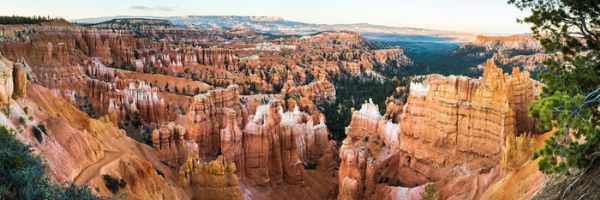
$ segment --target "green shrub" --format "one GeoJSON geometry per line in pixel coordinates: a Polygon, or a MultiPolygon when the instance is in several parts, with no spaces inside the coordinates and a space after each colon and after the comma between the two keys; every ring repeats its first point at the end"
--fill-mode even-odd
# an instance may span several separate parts
{"type": "Polygon", "coordinates": [[[439,198],[438,194],[436,193],[433,185],[431,184],[426,184],[424,188],[424,191],[420,193],[420,197],[421,196],[423,200],[438,200],[439,198]]]}
{"type": "Polygon", "coordinates": [[[20,124],[25,124],[26,123],[26,119],[24,117],[20,116],[19,119],[20,124]]]}
{"type": "Polygon", "coordinates": [[[18,16],[12,15],[14,16],[0,16],[0,24],[40,24],[41,22],[45,22],[63,19],[63,18],[58,17],[54,18],[43,16],[18,16]]]}
{"type": "Polygon", "coordinates": [[[126,185],[126,184],[125,180],[121,179],[119,181],[119,179],[107,174],[105,174],[104,173],[103,178],[106,182],[105,185],[109,190],[115,194],[119,191],[120,188],[124,188],[126,185]]]}
{"type": "Polygon", "coordinates": [[[40,157],[31,155],[32,151],[31,146],[23,143],[17,139],[13,132],[9,131],[4,126],[0,126],[0,152],[3,156],[0,156],[0,199],[79,199],[100,200],[101,198],[92,194],[88,185],[78,186],[71,182],[68,187],[63,187],[57,184],[46,170],[47,166],[42,161],[40,157]]]}
{"type": "Polygon", "coordinates": [[[37,127],[39,129],[45,134],[47,135],[47,132],[45,126],[42,122],[40,122],[37,127]]]}
{"type": "Polygon", "coordinates": [[[30,109],[27,107],[24,108],[24,113],[28,115],[29,114],[28,110],[30,109]]]}
{"type": "Polygon", "coordinates": [[[18,98],[19,97],[14,94],[12,94],[11,97],[13,100],[17,100],[18,98]]]}
{"type": "Polygon", "coordinates": [[[303,164],[305,170],[314,170],[316,169],[318,165],[318,160],[317,162],[316,156],[310,149],[308,152],[308,156],[307,160],[303,164]]]}
{"type": "Polygon", "coordinates": [[[119,184],[121,188],[125,188],[127,184],[125,180],[124,179],[120,179],[120,183],[119,184]]]}
{"type": "Polygon", "coordinates": [[[32,132],[34,135],[34,136],[39,143],[41,143],[43,141],[42,132],[38,127],[34,126],[32,126],[32,132]]]}

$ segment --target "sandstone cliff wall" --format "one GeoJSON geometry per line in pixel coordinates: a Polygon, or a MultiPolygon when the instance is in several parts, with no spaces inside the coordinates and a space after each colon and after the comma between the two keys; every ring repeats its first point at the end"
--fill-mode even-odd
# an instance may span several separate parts
{"type": "Polygon", "coordinates": [[[152,134],[153,146],[154,151],[157,155],[158,160],[172,167],[178,167],[184,164],[189,157],[194,158],[198,158],[198,145],[192,140],[184,140],[186,132],[184,127],[171,122],[170,124],[164,125],[160,128],[154,130],[152,134]]]}
{"type": "MultiPolygon", "coordinates": [[[[525,162],[518,157],[527,157],[532,151],[531,139],[527,139],[531,132],[539,132],[535,127],[535,121],[527,117],[527,108],[530,102],[536,98],[536,82],[530,79],[528,72],[521,73],[516,67],[511,75],[505,74],[490,60],[485,67],[483,76],[480,80],[466,77],[431,75],[421,84],[411,84],[409,97],[400,117],[400,125],[391,122],[385,119],[393,115],[394,110],[389,110],[385,118],[381,116],[376,105],[365,103],[359,111],[353,111],[352,122],[346,129],[347,136],[340,150],[341,164],[339,174],[339,199],[358,199],[370,197],[378,190],[377,183],[384,183],[408,187],[439,181],[445,186],[457,181],[476,181],[475,177],[452,179],[470,174],[487,173],[491,170],[495,172],[489,177],[501,177],[503,173],[498,172],[501,165],[509,171],[520,166],[525,162]]],[[[451,195],[476,195],[462,191],[451,195]]]]}
{"type": "Polygon", "coordinates": [[[199,146],[199,156],[203,159],[207,155],[215,156],[218,151],[222,151],[221,140],[221,129],[225,129],[228,125],[228,119],[235,120],[241,130],[248,122],[248,113],[247,108],[240,103],[239,98],[240,91],[238,85],[233,85],[225,89],[212,90],[207,93],[196,95],[191,106],[189,111],[186,115],[187,119],[187,129],[189,133],[185,138],[187,140],[195,140],[199,146]],[[228,117],[231,112],[235,112],[235,117],[228,117]]]}
{"type": "Polygon", "coordinates": [[[242,192],[238,184],[238,178],[235,173],[236,169],[236,164],[228,164],[222,156],[219,156],[216,160],[206,163],[208,162],[201,163],[196,159],[189,158],[180,168],[179,175],[179,185],[184,188],[191,187],[193,192],[193,198],[198,199],[212,199],[216,200],[221,199],[225,200],[234,199],[242,200],[242,192]]]}
{"type": "Polygon", "coordinates": [[[405,184],[421,184],[425,181],[435,181],[451,175],[467,174],[472,170],[480,168],[489,169],[497,165],[501,160],[506,138],[511,135],[517,135],[534,130],[534,120],[527,118],[527,108],[530,101],[536,96],[532,93],[533,85],[528,72],[520,73],[516,67],[511,75],[503,74],[501,69],[495,67],[493,61],[488,61],[484,70],[483,78],[479,80],[462,77],[449,77],[431,76],[422,84],[428,87],[415,85],[411,86],[411,93],[402,115],[402,121],[401,152],[406,158],[401,160],[402,171],[417,178],[412,180],[404,178],[405,184]]]}

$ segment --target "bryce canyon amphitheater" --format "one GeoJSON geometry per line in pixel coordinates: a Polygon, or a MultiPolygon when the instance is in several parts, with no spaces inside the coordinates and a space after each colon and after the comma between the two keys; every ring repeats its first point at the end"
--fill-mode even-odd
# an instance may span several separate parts
{"type": "MultiPolygon", "coordinates": [[[[387,74],[416,69],[414,61],[405,55],[404,49],[367,40],[359,34],[351,31],[325,31],[303,36],[272,36],[249,29],[219,28],[191,29],[174,26],[167,20],[155,22],[142,29],[126,23],[150,23],[145,20],[84,26],[62,20],[35,24],[0,25],[0,107],[5,111],[0,117],[3,127],[22,130],[15,135],[19,140],[31,145],[34,153],[42,156],[53,179],[62,184],[71,181],[78,185],[89,184],[93,194],[110,197],[114,195],[105,183],[105,173],[128,183],[119,191],[127,193],[127,199],[420,199],[426,184],[432,184],[441,199],[531,199],[549,177],[538,171],[537,160],[530,159],[535,150],[540,148],[553,131],[536,129],[537,121],[528,117],[528,108],[532,100],[537,100],[543,84],[518,67],[506,73],[493,61],[520,63],[528,69],[539,68],[542,55],[527,56],[525,61],[512,61],[502,53],[478,67],[484,75],[477,77],[432,74],[391,78],[387,74]],[[355,99],[340,99],[338,77],[346,77],[383,83],[392,79],[406,81],[411,84],[394,87],[381,104],[372,101],[354,102],[361,107],[351,108],[343,138],[336,142],[329,123],[339,116],[324,112],[323,106],[355,99]],[[37,140],[34,131],[39,123],[45,125],[45,132],[37,140]]],[[[493,38],[480,36],[472,43],[484,46],[496,42],[512,42],[522,48],[540,50],[540,45],[523,36],[493,38]]]]}

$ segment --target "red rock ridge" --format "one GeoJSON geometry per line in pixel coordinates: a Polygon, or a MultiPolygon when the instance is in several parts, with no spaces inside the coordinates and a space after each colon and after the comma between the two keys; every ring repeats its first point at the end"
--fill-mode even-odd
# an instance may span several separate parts
{"type": "Polygon", "coordinates": [[[319,81],[311,83],[310,84],[297,87],[292,87],[288,86],[294,84],[286,84],[282,90],[281,89],[281,94],[284,95],[306,97],[310,100],[313,101],[317,99],[320,99],[328,101],[335,101],[336,92],[333,84],[326,80],[323,81],[319,81]]]}

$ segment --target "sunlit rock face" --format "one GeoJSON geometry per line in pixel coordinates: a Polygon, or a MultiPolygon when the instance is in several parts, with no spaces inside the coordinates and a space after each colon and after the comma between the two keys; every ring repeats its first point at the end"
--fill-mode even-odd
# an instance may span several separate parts
{"type": "Polygon", "coordinates": [[[378,107],[371,103],[365,103],[359,111],[353,111],[352,121],[346,129],[347,136],[340,149],[339,194],[339,199],[359,199],[369,196],[373,193],[376,183],[385,183],[407,187],[411,187],[452,177],[468,175],[478,170],[487,171],[502,164],[513,170],[524,162],[515,157],[519,155],[530,155],[532,146],[526,136],[540,131],[535,128],[535,121],[527,117],[527,108],[530,102],[535,99],[536,82],[531,80],[528,72],[521,73],[516,67],[511,75],[503,74],[501,69],[497,68],[492,61],[488,61],[482,78],[475,79],[459,76],[444,77],[439,75],[431,75],[422,83],[412,83],[407,103],[401,110],[400,124],[393,123],[380,115],[378,107]],[[505,152],[508,140],[511,151],[505,152]]]}
{"type": "MultiPolygon", "coordinates": [[[[199,160],[206,160],[212,154],[220,152],[229,163],[234,163],[238,168],[236,174],[243,176],[253,185],[266,185],[272,182],[279,184],[284,182],[292,184],[299,184],[303,183],[304,163],[309,162],[317,162],[326,154],[331,161],[331,146],[329,141],[327,128],[321,115],[314,115],[317,119],[307,113],[301,112],[296,105],[293,111],[284,112],[282,103],[278,100],[273,100],[266,105],[260,105],[255,108],[255,114],[249,117],[246,107],[240,104],[238,87],[231,86],[227,89],[210,91],[196,96],[187,116],[188,133],[183,138],[196,141],[199,147],[199,160]]],[[[322,165],[329,166],[332,162],[322,165]]]]}
{"type": "Polygon", "coordinates": [[[210,162],[201,163],[196,159],[189,158],[180,168],[179,173],[179,185],[184,188],[190,187],[193,192],[192,198],[197,199],[226,200],[235,199],[242,200],[242,192],[238,184],[238,178],[235,173],[236,169],[236,164],[228,164],[222,156],[218,156],[217,159],[210,162]]]}
{"type": "Polygon", "coordinates": [[[14,89],[13,72],[13,68],[12,70],[13,63],[9,61],[4,57],[0,56],[0,89],[0,105],[3,109],[7,108],[10,102],[14,89]]]}
{"type": "Polygon", "coordinates": [[[483,77],[479,79],[452,76],[444,77],[433,75],[423,82],[423,86],[416,86],[405,106],[402,118],[401,153],[405,157],[401,162],[402,170],[407,174],[413,175],[414,179],[405,179],[405,184],[420,184],[427,181],[435,181],[451,175],[466,174],[475,169],[489,169],[495,166],[500,162],[507,137],[511,135],[518,135],[528,132],[536,132],[534,120],[527,118],[527,109],[529,102],[535,98],[533,91],[534,85],[527,72],[521,73],[516,67],[511,75],[505,74],[490,60],[485,67],[483,77]]]}
{"type": "Polygon", "coordinates": [[[241,129],[247,123],[248,113],[247,108],[240,103],[239,98],[239,87],[236,85],[232,85],[225,89],[212,90],[207,93],[196,95],[193,100],[193,102],[187,115],[187,129],[189,133],[185,137],[186,140],[195,140],[199,147],[199,155],[202,159],[207,155],[215,155],[222,150],[221,129],[232,128],[236,126],[241,129]],[[236,120],[235,124],[229,124],[228,120],[236,120]],[[235,116],[228,117],[233,111],[235,116]]]}
{"type": "Polygon", "coordinates": [[[172,167],[177,167],[182,165],[189,157],[196,158],[198,157],[198,145],[192,140],[184,140],[186,132],[184,127],[176,124],[172,122],[173,123],[166,124],[157,129],[152,132],[153,147],[154,151],[157,156],[158,160],[172,167]]]}
{"type": "Polygon", "coordinates": [[[386,168],[393,168],[398,165],[391,166],[387,163],[397,159],[392,155],[396,153],[399,147],[400,125],[387,120],[380,115],[378,106],[370,102],[365,102],[359,111],[352,110],[353,114],[351,123],[346,129],[347,138],[343,142],[339,150],[339,155],[341,159],[339,174],[339,194],[338,199],[361,199],[371,195],[375,190],[376,185],[382,177],[387,175],[386,168]],[[383,170],[383,173],[377,170],[383,170]]]}
{"type": "Polygon", "coordinates": [[[26,69],[27,63],[23,61],[24,62],[11,62],[5,57],[0,54],[0,108],[6,108],[10,102],[13,95],[16,97],[21,98],[25,97],[26,92],[27,80],[27,73],[26,69]]]}
{"type": "Polygon", "coordinates": [[[247,179],[254,185],[265,185],[271,182],[280,184],[284,181],[293,184],[299,184],[303,181],[304,169],[303,163],[313,161],[319,161],[319,165],[327,166],[332,163],[323,163],[319,160],[326,155],[331,156],[331,151],[327,129],[321,117],[319,124],[314,125],[314,121],[310,115],[299,111],[298,107],[295,107],[294,111],[284,112],[280,100],[271,100],[268,105],[262,105],[257,108],[256,113],[251,119],[244,131],[244,149],[246,157],[246,166],[245,170],[247,179]]]}
{"type": "Polygon", "coordinates": [[[281,92],[282,95],[297,96],[307,97],[309,100],[313,100],[320,99],[327,101],[335,101],[336,92],[333,84],[325,80],[323,81],[318,81],[304,86],[287,88],[285,85],[281,92]]]}

